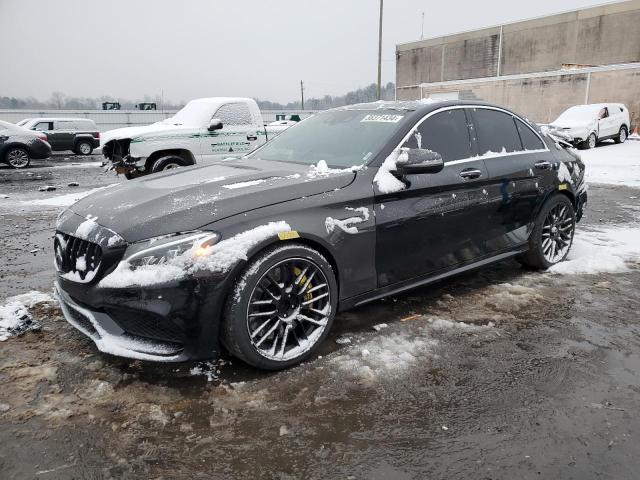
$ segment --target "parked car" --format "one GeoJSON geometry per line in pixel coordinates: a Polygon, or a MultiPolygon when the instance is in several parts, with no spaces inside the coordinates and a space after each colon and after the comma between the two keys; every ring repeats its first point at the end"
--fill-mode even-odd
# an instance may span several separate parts
{"type": "Polygon", "coordinates": [[[563,113],[549,126],[571,136],[575,145],[581,148],[595,148],[601,140],[612,139],[617,143],[624,143],[628,137],[630,126],[630,119],[629,112],[625,105],[616,103],[606,104],[597,104],[572,106],[563,113]]]}
{"type": "Polygon", "coordinates": [[[212,165],[181,169],[114,186],[86,197],[60,214],[55,240],[56,288],[65,317],[103,351],[127,357],[165,362],[214,358],[224,345],[233,355],[256,367],[273,370],[288,367],[309,357],[328,334],[337,312],[512,257],[531,267],[544,269],[564,260],[571,246],[576,222],[580,220],[587,199],[583,163],[573,149],[565,149],[519,115],[502,108],[479,103],[452,101],[438,103],[396,102],[355,105],[322,112],[291,128],[249,155],[212,165]]]}
{"type": "Polygon", "coordinates": [[[284,131],[292,126],[297,124],[299,122],[292,120],[277,120],[266,125],[266,128],[271,138],[273,138],[284,131]]]}
{"type": "Polygon", "coordinates": [[[100,133],[94,121],[89,119],[73,118],[30,118],[19,122],[18,125],[31,130],[45,133],[53,151],[65,151],[70,150],[79,155],[89,155],[93,152],[94,148],[98,148],[100,144],[100,133]]]}
{"type": "Polygon", "coordinates": [[[131,178],[179,167],[220,160],[230,156],[247,154],[267,141],[267,134],[259,108],[254,100],[247,98],[214,97],[192,100],[171,118],[146,126],[117,129],[106,132],[102,135],[103,154],[112,164],[118,173],[122,173],[131,178]]]}
{"type": "Polygon", "coordinates": [[[9,165],[14,168],[19,169],[28,167],[32,159],[47,159],[51,154],[51,148],[48,142],[45,134],[33,132],[8,122],[0,121],[0,161],[9,165]]]}

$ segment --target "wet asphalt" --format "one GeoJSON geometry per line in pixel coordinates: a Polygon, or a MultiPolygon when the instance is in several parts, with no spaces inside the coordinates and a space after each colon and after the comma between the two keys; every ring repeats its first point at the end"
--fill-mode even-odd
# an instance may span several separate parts
{"type": "MultiPolygon", "coordinates": [[[[91,342],[64,321],[57,306],[38,305],[33,313],[43,328],[0,343],[0,478],[35,479],[103,478],[224,479],[458,479],[636,479],[640,468],[640,293],[640,270],[635,266],[625,273],[563,276],[527,271],[512,260],[488,268],[340,314],[318,356],[301,366],[279,373],[258,372],[229,357],[209,364],[164,365],[121,359],[99,353],[91,342]],[[411,356],[386,356],[406,348],[411,356]],[[451,322],[467,322],[468,328],[451,327],[451,322]],[[377,332],[372,327],[383,323],[389,325],[377,332]]],[[[123,181],[98,167],[99,157],[59,156],[21,172],[0,167],[0,298],[33,290],[50,291],[54,277],[51,246],[57,208],[35,203],[45,198],[123,181]],[[39,192],[44,184],[57,187],[54,192],[39,192]]],[[[587,214],[580,226],[638,223],[637,212],[629,207],[640,192],[631,188],[591,185],[587,214]]]]}

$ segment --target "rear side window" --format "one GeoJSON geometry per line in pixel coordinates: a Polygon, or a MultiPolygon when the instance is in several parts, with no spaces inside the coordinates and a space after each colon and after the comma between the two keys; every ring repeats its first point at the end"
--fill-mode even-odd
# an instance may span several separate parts
{"type": "Polygon", "coordinates": [[[74,123],[75,129],[79,130],[88,131],[92,131],[96,129],[95,125],[92,121],[88,120],[75,120],[74,123]]]}
{"type": "Polygon", "coordinates": [[[497,153],[505,153],[522,151],[522,146],[518,132],[512,115],[500,111],[487,109],[473,109],[474,123],[477,137],[478,149],[480,156],[490,152],[497,153]]]}
{"type": "Polygon", "coordinates": [[[440,154],[445,162],[468,158],[472,156],[471,149],[471,142],[465,113],[463,109],[453,109],[438,113],[426,119],[410,137],[402,147],[409,148],[419,148],[431,150],[440,154]]]}
{"type": "Polygon", "coordinates": [[[243,103],[234,103],[232,104],[227,104],[220,107],[213,118],[219,119],[223,124],[223,126],[230,125],[228,126],[252,125],[251,115],[248,106],[243,103]]]}
{"type": "Polygon", "coordinates": [[[75,130],[75,127],[74,122],[70,121],[56,121],[55,124],[55,130],[75,130]]]}
{"type": "Polygon", "coordinates": [[[520,119],[515,118],[516,125],[521,138],[524,150],[536,150],[545,149],[545,145],[530,127],[526,126],[520,119]]]}

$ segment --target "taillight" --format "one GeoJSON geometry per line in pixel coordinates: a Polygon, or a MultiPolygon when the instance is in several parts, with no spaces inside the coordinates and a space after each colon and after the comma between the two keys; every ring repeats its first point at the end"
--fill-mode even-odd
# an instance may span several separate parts
{"type": "Polygon", "coordinates": [[[47,142],[48,142],[48,138],[47,136],[43,134],[39,134],[38,137],[39,139],[44,141],[47,142]]]}
{"type": "Polygon", "coordinates": [[[95,134],[95,138],[99,139],[100,137],[100,132],[98,132],[95,134]]]}

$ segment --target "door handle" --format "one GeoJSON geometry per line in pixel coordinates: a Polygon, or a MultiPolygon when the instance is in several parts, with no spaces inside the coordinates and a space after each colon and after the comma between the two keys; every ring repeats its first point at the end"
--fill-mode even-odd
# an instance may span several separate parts
{"type": "Polygon", "coordinates": [[[461,177],[465,179],[473,179],[478,178],[482,175],[482,171],[478,169],[474,169],[470,168],[471,169],[467,169],[463,170],[459,173],[460,177],[461,177]]]}
{"type": "Polygon", "coordinates": [[[534,164],[535,168],[544,170],[551,169],[552,165],[550,162],[546,161],[539,161],[534,164]]]}
{"type": "Polygon", "coordinates": [[[250,134],[246,136],[247,140],[252,141],[258,140],[256,139],[259,138],[255,135],[252,135],[250,134]]]}

